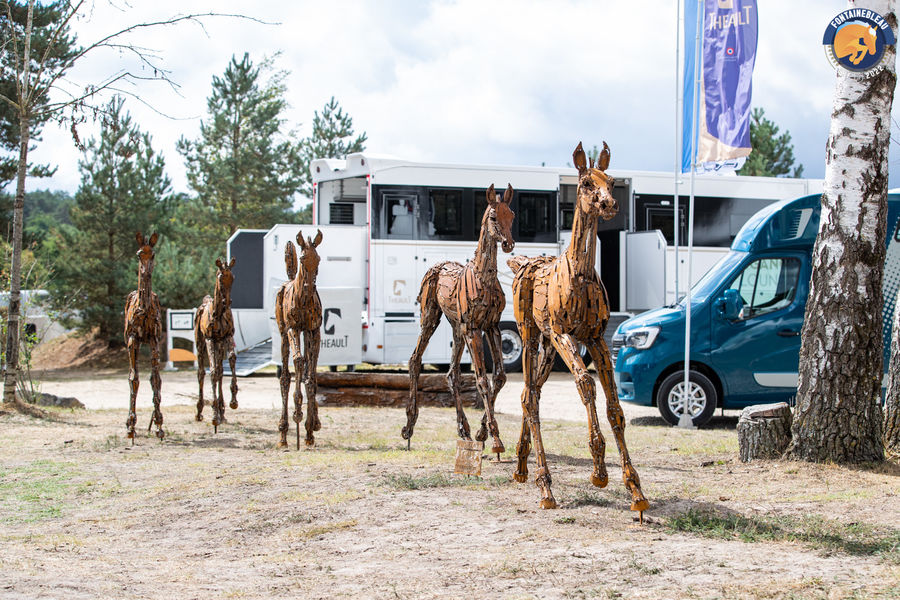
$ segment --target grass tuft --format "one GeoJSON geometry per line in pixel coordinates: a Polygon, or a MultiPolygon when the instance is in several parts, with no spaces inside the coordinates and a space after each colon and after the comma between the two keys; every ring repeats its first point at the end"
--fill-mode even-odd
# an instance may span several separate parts
{"type": "Polygon", "coordinates": [[[669,519],[667,525],[670,530],[697,534],[707,538],[736,539],[750,543],[768,541],[784,541],[800,543],[812,548],[829,552],[838,552],[859,556],[880,556],[888,562],[900,563],[900,529],[888,528],[878,528],[862,523],[844,523],[819,517],[810,516],[797,518],[784,516],[770,517],[748,517],[736,513],[720,514],[711,510],[690,509],[669,519]]]}
{"type": "Polygon", "coordinates": [[[496,476],[486,479],[472,477],[452,477],[444,473],[432,473],[417,477],[405,474],[389,474],[384,477],[385,485],[396,489],[411,490],[445,487],[458,487],[475,486],[481,488],[503,485],[509,482],[509,478],[505,476],[496,476]]]}

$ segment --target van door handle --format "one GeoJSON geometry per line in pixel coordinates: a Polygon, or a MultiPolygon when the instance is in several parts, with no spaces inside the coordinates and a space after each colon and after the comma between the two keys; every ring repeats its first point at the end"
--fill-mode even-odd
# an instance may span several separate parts
{"type": "Polygon", "coordinates": [[[800,335],[800,331],[795,330],[791,329],[782,329],[777,332],[777,336],[784,337],[794,337],[800,335]]]}

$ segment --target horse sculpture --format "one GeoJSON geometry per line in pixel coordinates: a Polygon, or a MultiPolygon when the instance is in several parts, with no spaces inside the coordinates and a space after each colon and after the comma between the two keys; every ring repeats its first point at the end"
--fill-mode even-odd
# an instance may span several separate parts
{"type": "Polygon", "coordinates": [[[605,173],[610,160],[610,152],[606,142],[595,166],[592,158],[589,167],[580,142],[572,155],[579,175],[571,240],[565,253],[558,257],[514,257],[507,262],[515,274],[513,286],[515,316],[524,345],[523,367],[525,387],[522,394],[523,420],[517,451],[517,467],[514,477],[519,483],[527,480],[527,459],[533,438],[536,454],[536,483],[542,494],[541,507],[549,510],[556,507],[540,431],[539,409],[540,391],[551,371],[557,351],[574,375],[580,396],[587,410],[589,426],[589,444],[594,466],[591,481],[595,486],[606,487],[608,479],[604,458],[605,442],[599,428],[595,399],[595,385],[578,352],[578,341],[587,347],[596,365],[607,400],[607,414],[622,460],[624,484],[632,495],[631,510],[643,512],[650,506],[641,491],[639,477],[632,465],[624,439],[625,419],[617,397],[610,354],[602,335],[610,316],[606,291],[595,270],[598,217],[608,221],[617,213],[617,204],[612,194],[614,179],[605,173]]]}
{"type": "Polygon", "coordinates": [[[153,249],[159,238],[155,232],[146,240],[141,232],[136,232],[136,238],[139,248],[137,254],[139,259],[138,276],[138,289],[128,295],[125,305],[125,324],[124,333],[130,364],[129,380],[130,390],[130,400],[129,413],[126,423],[127,435],[134,445],[136,419],[136,399],[139,386],[138,369],[139,350],[141,343],[146,343],[150,346],[151,360],[151,382],[154,410],[148,428],[148,433],[154,422],[157,426],[156,436],[161,440],[166,436],[162,428],[163,416],[160,407],[161,397],[160,358],[159,345],[162,334],[161,313],[157,295],[151,289],[151,278],[154,265],[155,254],[153,249]]]}
{"type": "Polygon", "coordinates": [[[429,341],[439,324],[442,313],[448,318],[453,331],[453,351],[447,380],[456,405],[459,438],[470,440],[470,429],[462,405],[458,389],[460,376],[459,363],[464,346],[469,349],[476,376],[477,390],[483,401],[485,410],[481,427],[475,439],[484,442],[489,431],[493,441],[492,451],[498,455],[504,451],[493,410],[496,396],[506,381],[502,359],[500,330],[498,326],[505,304],[505,298],[497,277],[497,242],[507,254],[515,248],[511,232],[514,214],[509,205],[513,196],[513,189],[509,185],[500,201],[492,184],[486,193],[487,205],[482,219],[480,236],[474,258],[464,265],[450,261],[440,262],[431,267],[423,278],[418,299],[421,309],[421,332],[409,363],[410,391],[407,407],[407,423],[400,435],[409,442],[418,416],[417,399],[418,378],[422,365],[422,357],[429,341]],[[493,363],[493,386],[488,384],[482,349],[482,332],[486,335],[493,363]]]}
{"type": "Polygon", "coordinates": [[[300,441],[299,425],[302,418],[301,380],[305,388],[307,398],[306,445],[314,446],[314,431],[318,431],[321,427],[317,412],[316,395],[317,388],[316,371],[321,336],[322,312],[321,302],[316,287],[316,280],[320,259],[316,249],[322,240],[322,233],[319,229],[315,238],[305,241],[301,232],[297,234],[296,240],[301,249],[299,266],[294,244],[288,240],[285,250],[286,271],[289,280],[280,287],[276,296],[275,316],[281,337],[282,370],[280,380],[283,410],[279,426],[280,436],[279,447],[287,447],[288,417],[288,398],[291,376],[288,364],[290,354],[293,354],[296,377],[293,420],[297,425],[297,450],[300,441]],[[301,332],[303,336],[302,353],[300,338],[301,332]]]}
{"type": "Polygon", "coordinates": [[[206,366],[209,366],[213,393],[213,401],[212,405],[214,430],[217,434],[218,424],[226,422],[224,399],[222,386],[223,376],[223,362],[227,354],[231,372],[231,397],[230,408],[237,409],[236,357],[234,339],[234,324],[231,308],[231,290],[234,280],[232,269],[236,260],[233,257],[227,265],[218,258],[215,263],[217,268],[214,296],[206,295],[197,311],[194,327],[195,340],[197,348],[199,395],[197,406],[196,420],[201,422],[204,404],[203,391],[206,366]]]}

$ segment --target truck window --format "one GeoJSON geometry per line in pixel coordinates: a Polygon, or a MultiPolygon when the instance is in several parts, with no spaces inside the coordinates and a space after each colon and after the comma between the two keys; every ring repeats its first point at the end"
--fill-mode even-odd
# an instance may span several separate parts
{"type": "Polygon", "coordinates": [[[744,304],[744,318],[747,319],[785,308],[793,302],[796,292],[799,277],[800,263],[799,259],[788,257],[759,259],[749,264],[733,281],[729,287],[738,291],[744,304]]]}
{"type": "Polygon", "coordinates": [[[431,189],[429,193],[429,203],[426,216],[427,222],[427,230],[425,234],[428,239],[463,239],[463,195],[462,190],[446,189],[431,189]]]}

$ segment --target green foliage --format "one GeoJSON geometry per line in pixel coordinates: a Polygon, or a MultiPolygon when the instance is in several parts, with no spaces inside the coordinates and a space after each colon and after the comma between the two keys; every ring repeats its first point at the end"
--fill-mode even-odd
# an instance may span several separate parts
{"type": "MultiPolygon", "coordinates": [[[[44,58],[44,66],[39,81],[45,82],[65,71],[78,49],[68,27],[63,28],[61,35],[53,37],[53,32],[61,24],[68,2],[61,1],[35,3],[32,30],[31,53],[31,72],[37,74],[40,61],[44,58]]],[[[21,137],[18,109],[6,102],[0,101],[0,188],[15,178],[18,162],[18,148],[21,137]]],[[[0,1],[0,38],[6,40],[15,39],[22,43],[27,13],[27,1],[0,1]]],[[[15,52],[22,52],[22,47],[4,42],[0,47],[0,95],[14,100],[17,96],[17,80],[15,52]]],[[[38,95],[32,102],[30,112],[30,139],[38,141],[41,128],[51,117],[50,113],[42,112],[49,100],[46,95],[38,95]]],[[[50,176],[56,170],[44,165],[30,165],[29,174],[34,177],[50,176]]]]}
{"type": "Polygon", "coordinates": [[[91,139],[88,143],[85,157],[79,164],[83,179],[70,212],[72,226],[62,225],[48,244],[48,251],[55,254],[57,275],[51,287],[55,301],[71,298],[71,305],[81,312],[81,328],[87,331],[97,326],[99,335],[105,339],[120,340],[125,297],[136,285],[135,232],[140,231],[147,235],[154,231],[162,235],[155,251],[160,252],[171,229],[170,215],[173,201],[170,191],[170,181],[164,171],[164,159],[152,150],[150,135],[140,131],[124,108],[122,98],[114,98],[106,107],[99,140],[91,139]]]}
{"type": "Polygon", "coordinates": [[[711,510],[690,509],[669,519],[667,525],[673,531],[694,533],[710,538],[735,539],[750,543],[768,541],[789,541],[802,543],[812,548],[827,551],[838,551],[853,555],[878,555],[892,562],[900,562],[900,529],[889,528],[880,529],[861,523],[844,523],[812,516],[798,517],[746,517],[736,513],[720,514],[711,510]]]}
{"type": "Polygon", "coordinates": [[[213,225],[218,231],[221,244],[238,228],[269,228],[277,222],[291,222],[293,198],[300,184],[299,161],[299,145],[291,141],[294,132],[287,131],[283,113],[287,107],[284,71],[273,72],[272,59],[267,59],[255,67],[246,52],[240,62],[233,56],[223,76],[213,78],[212,92],[208,100],[208,117],[201,125],[200,138],[194,141],[181,138],[176,146],[186,161],[188,182],[204,205],[212,209],[213,225]]]}
{"type": "Polygon", "coordinates": [[[58,462],[46,460],[40,460],[15,467],[0,468],[0,515],[0,522],[11,523],[30,523],[57,517],[61,515],[75,489],[72,478],[75,473],[71,463],[58,462]]]}
{"type": "Polygon", "coordinates": [[[321,158],[344,158],[348,153],[363,152],[367,136],[365,132],[355,137],[351,116],[345,114],[335,98],[331,97],[329,101],[323,108],[321,113],[315,111],[312,127],[312,134],[301,142],[301,169],[302,185],[299,191],[309,198],[312,198],[312,177],[309,169],[311,161],[321,158]]]}
{"type": "Polygon", "coordinates": [[[780,135],[778,126],[766,118],[762,108],[754,108],[751,114],[750,133],[752,150],[744,165],[737,173],[743,175],[776,177],[783,176],[801,177],[803,172],[803,165],[795,165],[792,141],[790,133],[786,131],[780,135]]]}

